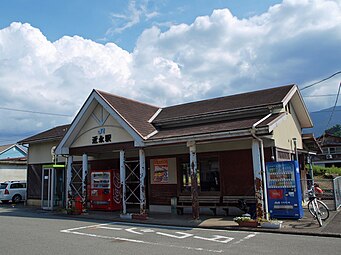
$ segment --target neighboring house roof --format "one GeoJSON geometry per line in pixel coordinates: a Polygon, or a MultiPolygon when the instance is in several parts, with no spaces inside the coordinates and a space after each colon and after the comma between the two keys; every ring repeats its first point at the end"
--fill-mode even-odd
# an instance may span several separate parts
{"type": "Polygon", "coordinates": [[[318,153],[322,153],[322,149],[320,145],[316,139],[313,134],[309,133],[307,134],[302,134],[302,140],[304,149],[308,151],[318,153]]]}
{"type": "Polygon", "coordinates": [[[27,138],[22,140],[17,143],[21,144],[27,144],[40,142],[57,140],[61,140],[67,131],[70,126],[70,124],[65,124],[67,125],[63,125],[55,127],[40,133],[27,138]]]}
{"type": "Polygon", "coordinates": [[[317,139],[321,147],[334,146],[341,146],[341,137],[332,135],[330,134],[324,134],[317,139]]]}
{"type": "Polygon", "coordinates": [[[0,148],[0,160],[5,160],[9,161],[14,160],[26,160],[27,156],[27,150],[23,147],[17,144],[10,144],[6,145],[1,145],[0,148]]]}

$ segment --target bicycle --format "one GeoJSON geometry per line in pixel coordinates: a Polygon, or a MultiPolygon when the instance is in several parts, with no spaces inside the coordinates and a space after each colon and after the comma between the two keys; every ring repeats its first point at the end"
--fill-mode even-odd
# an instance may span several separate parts
{"type": "Polygon", "coordinates": [[[311,215],[317,220],[320,227],[322,227],[323,223],[321,222],[329,218],[329,210],[327,205],[323,202],[317,199],[316,194],[315,196],[314,188],[311,188],[308,192],[309,201],[308,204],[308,209],[311,215]]]}

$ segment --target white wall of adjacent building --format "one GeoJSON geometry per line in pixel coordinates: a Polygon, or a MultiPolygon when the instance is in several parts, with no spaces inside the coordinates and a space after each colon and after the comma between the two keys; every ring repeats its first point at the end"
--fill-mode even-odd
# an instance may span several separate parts
{"type": "Polygon", "coordinates": [[[27,166],[25,165],[18,165],[0,164],[0,182],[15,180],[26,180],[27,178],[27,166]]]}

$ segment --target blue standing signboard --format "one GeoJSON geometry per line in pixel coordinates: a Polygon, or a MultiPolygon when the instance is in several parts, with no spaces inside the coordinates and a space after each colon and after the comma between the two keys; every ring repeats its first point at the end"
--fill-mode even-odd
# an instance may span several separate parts
{"type": "Polygon", "coordinates": [[[284,218],[291,218],[298,219],[303,217],[302,196],[301,191],[300,176],[299,169],[297,161],[286,161],[282,162],[269,162],[266,164],[267,178],[268,200],[268,206],[271,218],[275,218],[279,219],[284,218]]]}

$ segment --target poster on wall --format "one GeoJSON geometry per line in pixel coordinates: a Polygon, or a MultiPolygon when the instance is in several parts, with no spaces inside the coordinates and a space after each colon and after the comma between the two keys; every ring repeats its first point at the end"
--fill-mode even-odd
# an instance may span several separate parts
{"type": "Polygon", "coordinates": [[[154,168],[153,179],[154,183],[168,183],[169,179],[169,178],[168,159],[158,159],[154,160],[154,168]]]}

